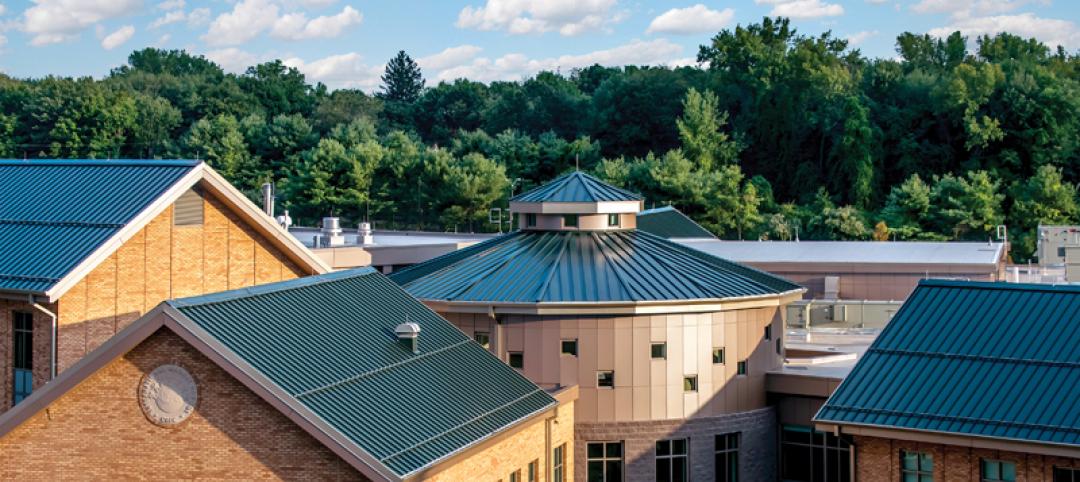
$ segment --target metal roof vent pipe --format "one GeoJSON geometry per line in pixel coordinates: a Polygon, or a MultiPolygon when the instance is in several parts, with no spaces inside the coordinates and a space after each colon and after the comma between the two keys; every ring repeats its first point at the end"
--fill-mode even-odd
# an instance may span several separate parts
{"type": "Polygon", "coordinates": [[[374,244],[373,233],[372,227],[370,222],[360,222],[358,225],[358,230],[359,244],[365,245],[369,245],[374,244]]]}
{"type": "Polygon", "coordinates": [[[262,185],[263,207],[264,211],[269,217],[274,218],[274,185],[271,183],[265,183],[262,185]]]}
{"type": "Polygon", "coordinates": [[[322,220],[322,227],[321,231],[322,237],[321,247],[335,247],[344,245],[345,241],[340,224],[340,219],[337,217],[324,217],[322,220]]]}
{"type": "Polygon", "coordinates": [[[406,322],[398,325],[395,329],[395,333],[400,343],[414,354],[419,353],[418,346],[418,338],[421,330],[418,324],[406,321],[406,322]]]}

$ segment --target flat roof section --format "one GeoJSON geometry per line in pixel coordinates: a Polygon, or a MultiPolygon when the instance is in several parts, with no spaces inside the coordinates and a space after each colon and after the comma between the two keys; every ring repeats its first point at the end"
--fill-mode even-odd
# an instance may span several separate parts
{"type": "Polygon", "coordinates": [[[1003,243],[969,242],[874,241],[762,241],[690,240],[674,239],[679,243],[731,261],[743,263],[841,263],[864,264],[918,264],[995,265],[1002,259],[1004,247],[1003,243]]]}

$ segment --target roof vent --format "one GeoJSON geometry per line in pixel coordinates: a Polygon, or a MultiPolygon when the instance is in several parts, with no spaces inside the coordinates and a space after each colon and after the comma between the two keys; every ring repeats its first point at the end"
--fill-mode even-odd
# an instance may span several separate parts
{"type": "Polygon", "coordinates": [[[371,225],[369,222],[360,222],[358,225],[358,230],[359,244],[365,245],[369,245],[374,244],[373,233],[371,225]]]}
{"type": "Polygon", "coordinates": [[[407,349],[408,349],[414,353],[418,353],[418,338],[421,330],[419,325],[406,320],[406,322],[398,325],[395,329],[395,333],[400,343],[407,349]]]}
{"type": "Polygon", "coordinates": [[[344,245],[345,241],[340,224],[340,219],[337,217],[324,217],[322,220],[320,247],[335,247],[344,245]]]}

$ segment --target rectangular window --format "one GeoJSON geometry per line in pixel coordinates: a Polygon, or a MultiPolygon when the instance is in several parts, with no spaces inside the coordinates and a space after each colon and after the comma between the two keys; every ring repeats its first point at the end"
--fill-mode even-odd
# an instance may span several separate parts
{"type": "Polygon", "coordinates": [[[747,375],[748,371],[748,363],[745,359],[737,363],[737,375],[747,375]]]}
{"type": "Polygon", "coordinates": [[[526,226],[529,227],[535,227],[537,223],[536,213],[527,213],[526,216],[526,226]]]}
{"type": "Polygon", "coordinates": [[[574,214],[563,215],[563,227],[578,227],[578,215],[574,214]]]}
{"type": "Polygon", "coordinates": [[[696,392],[698,389],[698,379],[697,375],[688,375],[684,377],[684,392],[696,392]]]}
{"type": "Polygon", "coordinates": [[[513,368],[519,369],[523,369],[524,365],[524,360],[522,352],[508,352],[508,359],[509,365],[513,368]]]}
{"type": "Polygon", "coordinates": [[[719,348],[714,348],[712,352],[712,356],[713,364],[725,364],[725,351],[723,347],[719,348]]]}
{"type": "Polygon", "coordinates": [[[611,213],[613,214],[608,214],[608,227],[618,227],[620,224],[620,215],[616,213],[611,213]]]}
{"type": "Polygon", "coordinates": [[[566,445],[562,444],[553,450],[552,475],[553,482],[565,482],[565,477],[566,445]]]}
{"type": "Polygon", "coordinates": [[[831,433],[813,430],[810,426],[790,425],[783,425],[781,432],[780,461],[781,480],[793,482],[814,482],[821,481],[852,482],[851,467],[851,442],[848,436],[836,436],[831,433]]]}
{"type": "Polygon", "coordinates": [[[651,355],[651,359],[666,359],[666,343],[660,342],[658,343],[652,343],[650,347],[651,355]]]}
{"type": "Polygon", "coordinates": [[[777,354],[782,356],[783,354],[783,349],[782,338],[777,338],[775,343],[776,351],[777,354]]]}
{"type": "Polygon", "coordinates": [[[578,339],[570,339],[566,340],[561,340],[561,354],[576,356],[578,355],[578,339]]]}
{"type": "Polygon", "coordinates": [[[538,467],[539,461],[535,460],[528,464],[527,469],[527,482],[536,482],[538,479],[538,467]]]}
{"type": "Polygon", "coordinates": [[[1011,482],[1015,482],[1016,478],[1016,468],[1015,463],[1001,460],[981,459],[981,478],[982,482],[999,482],[1004,481],[1011,482]]]}
{"type": "Polygon", "coordinates": [[[764,331],[764,337],[766,341],[771,341],[772,337],[772,326],[770,325],[766,325],[764,331]]]}
{"type": "Polygon", "coordinates": [[[614,371],[597,371],[597,384],[598,388],[613,388],[614,384],[614,371]]]}
{"type": "Polygon", "coordinates": [[[901,451],[901,480],[905,482],[933,482],[933,459],[932,454],[923,452],[901,451]]]}
{"type": "Polygon", "coordinates": [[[623,478],[623,442],[587,442],[587,482],[621,482],[623,478]]]}
{"type": "Polygon", "coordinates": [[[475,332],[474,337],[475,341],[479,344],[486,349],[490,349],[490,334],[487,332],[475,332]]]}
{"type": "Polygon", "coordinates": [[[739,445],[740,433],[737,432],[733,433],[715,435],[714,461],[715,465],[714,469],[716,482],[737,482],[739,474],[739,445]]]}
{"type": "Polygon", "coordinates": [[[656,443],[656,451],[655,455],[656,469],[656,482],[686,482],[688,475],[688,439],[676,439],[674,440],[661,440],[656,443]]]}
{"type": "Polygon", "coordinates": [[[517,471],[512,472],[509,477],[509,482],[522,482],[521,479],[521,471],[519,470],[515,470],[517,471]]]}
{"type": "Polygon", "coordinates": [[[195,226],[202,225],[204,221],[204,202],[200,195],[193,189],[191,189],[182,194],[175,202],[173,208],[173,220],[175,226],[195,226]]]}
{"type": "Polygon", "coordinates": [[[1073,468],[1053,467],[1053,482],[1080,482],[1080,468],[1073,468]]]}
{"type": "Polygon", "coordinates": [[[23,312],[13,312],[13,372],[14,378],[13,403],[17,404],[30,395],[32,390],[33,348],[33,317],[31,313],[23,312]]]}

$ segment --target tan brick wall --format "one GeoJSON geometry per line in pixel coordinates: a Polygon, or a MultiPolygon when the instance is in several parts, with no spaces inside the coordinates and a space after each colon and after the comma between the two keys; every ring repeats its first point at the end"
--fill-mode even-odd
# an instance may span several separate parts
{"type": "Polygon", "coordinates": [[[292,479],[357,480],[362,475],[172,332],[162,329],[124,356],[114,360],[0,440],[0,480],[113,479],[292,479]],[[164,363],[178,364],[189,371],[198,384],[198,409],[178,426],[166,428],[152,424],[144,417],[137,399],[138,387],[144,375],[164,363]]]}
{"type": "MultiPolygon", "coordinates": [[[[64,295],[52,309],[59,314],[58,367],[61,372],[106,341],[114,334],[166,299],[203,294],[309,275],[214,196],[204,194],[204,224],[200,226],[173,226],[171,206],[153,219],[99,266],[64,295]]],[[[3,378],[0,389],[0,413],[11,406],[10,307],[0,305],[0,356],[3,378]]],[[[40,387],[49,377],[50,327],[46,315],[39,314],[46,322],[40,325],[35,317],[34,348],[35,352],[34,387],[40,387]]]]}
{"type": "Polygon", "coordinates": [[[934,460],[934,480],[948,482],[980,482],[981,459],[990,459],[1015,462],[1017,471],[1017,482],[1053,482],[1053,467],[1071,467],[1080,468],[1080,459],[1063,458],[1024,453],[936,444],[922,443],[860,436],[855,438],[857,482],[901,482],[900,465],[901,450],[932,452],[934,460]]]}
{"type": "Polygon", "coordinates": [[[443,482],[470,481],[482,482],[509,481],[511,473],[520,470],[523,482],[528,482],[528,464],[535,460],[538,465],[537,482],[549,481],[549,472],[552,467],[553,448],[565,444],[564,481],[573,481],[574,425],[574,407],[572,401],[560,406],[556,417],[544,416],[538,417],[512,435],[503,438],[492,444],[480,447],[477,451],[448,460],[443,468],[438,466],[420,477],[424,480],[443,482]],[[551,445],[546,444],[548,426],[550,426],[551,445]]]}

